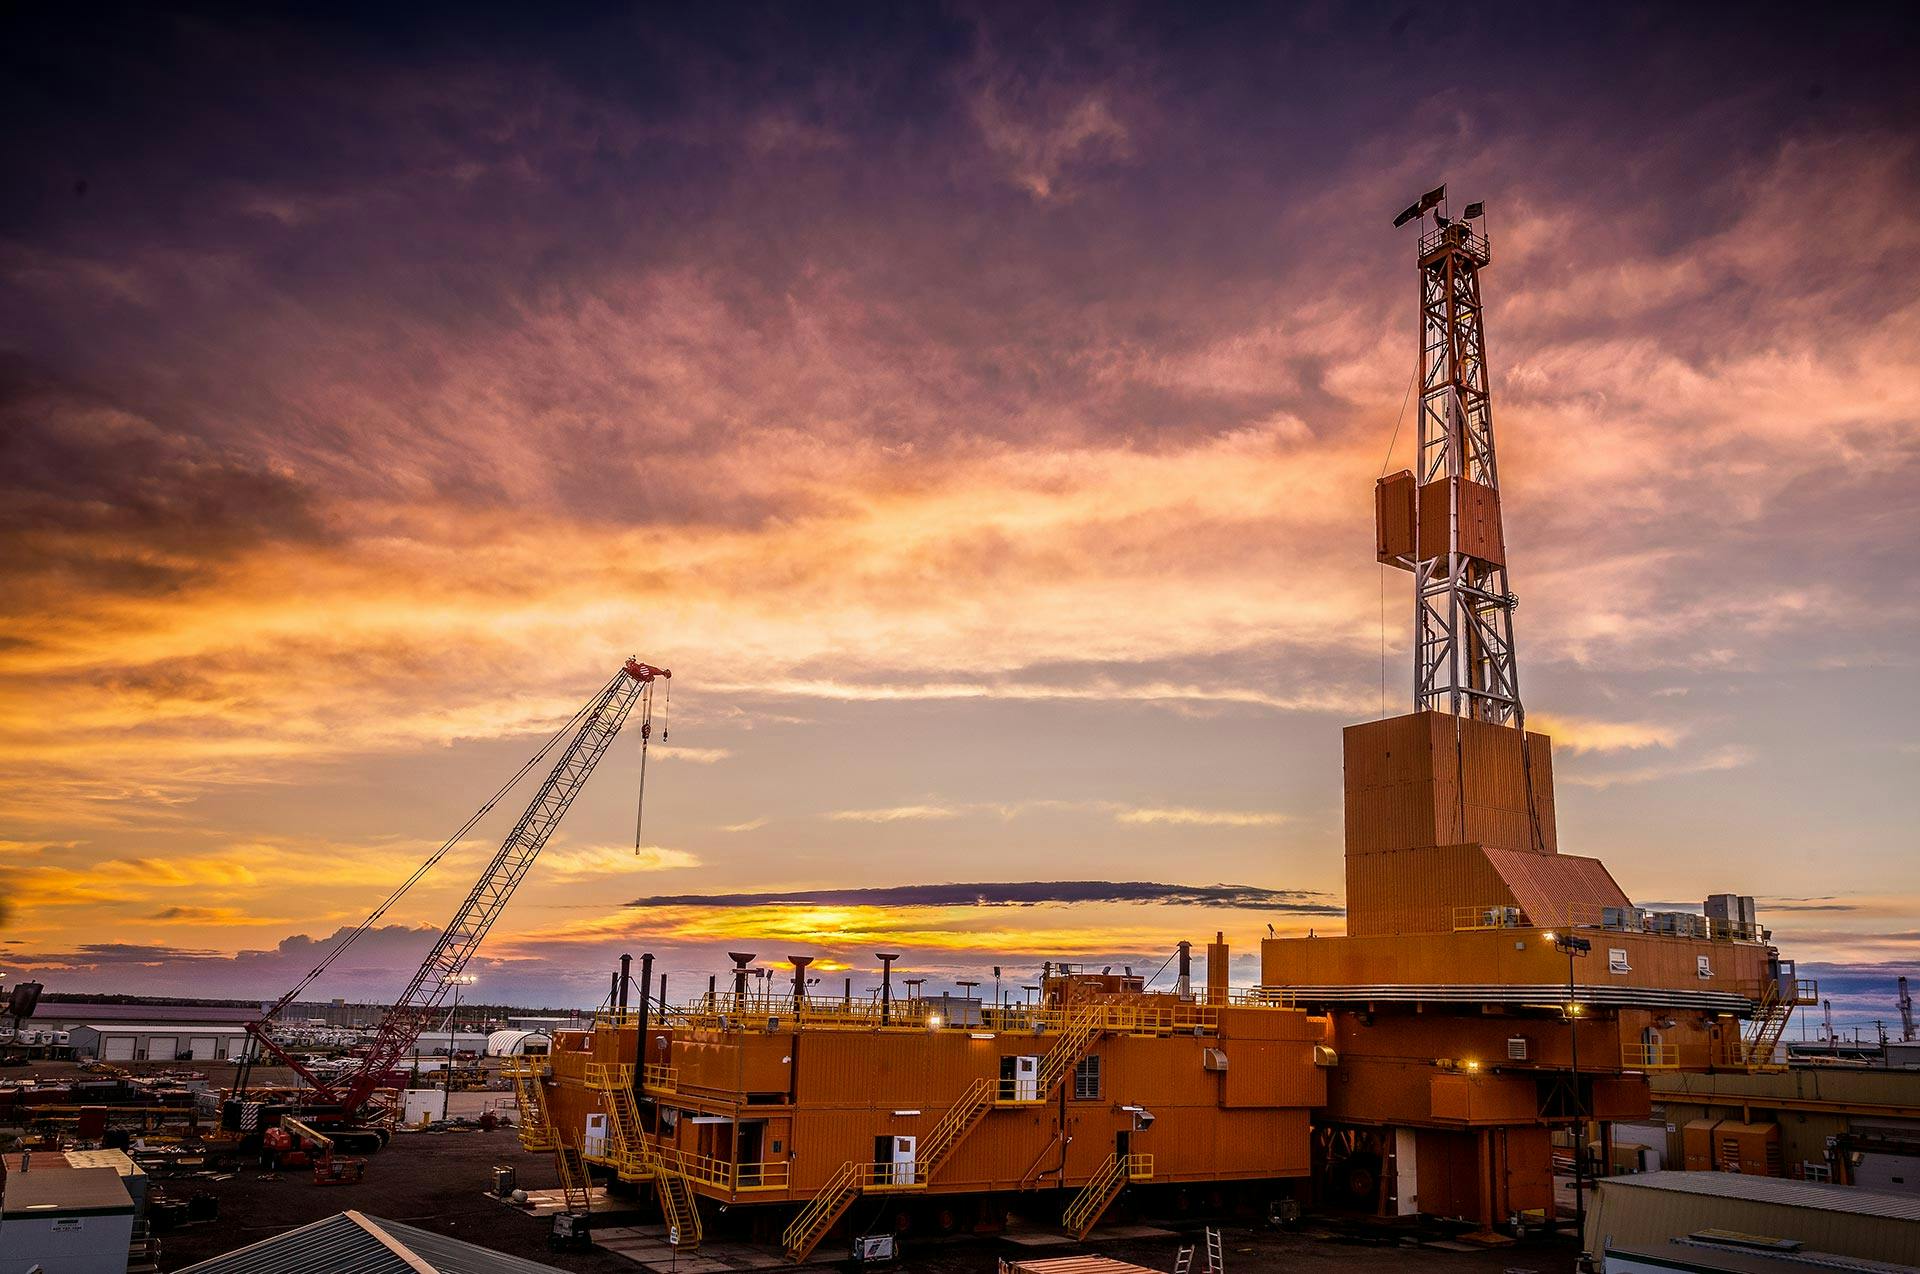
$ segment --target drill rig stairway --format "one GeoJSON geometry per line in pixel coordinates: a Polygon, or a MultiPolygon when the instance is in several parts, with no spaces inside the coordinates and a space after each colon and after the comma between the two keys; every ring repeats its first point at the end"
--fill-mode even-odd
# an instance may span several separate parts
{"type": "Polygon", "coordinates": [[[995,1085],[987,1079],[977,1077],[963,1094],[945,1113],[922,1143],[918,1157],[926,1178],[930,1180],[933,1174],[946,1158],[971,1132],[993,1107],[995,1085]]]}
{"type": "Polygon", "coordinates": [[[1078,1240],[1084,1240],[1111,1204],[1130,1181],[1151,1179],[1153,1172],[1153,1155],[1131,1154],[1122,1157],[1116,1153],[1110,1155],[1068,1206],[1062,1218],[1062,1225],[1078,1240]]]}
{"type": "Polygon", "coordinates": [[[545,1102],[543,1080],[548,1068],[544,1061],[524,1056],[509,1061],[503,1073],[513,1082],[519,1123],[518,1134],[523,1148],[530,1153],[555,1149],[556,1135],[545,1102]]]}
{"type": "Polygon", "coordinates": [[[571,1215],[586,1216],[591,1212],[591,1175],[579,1148],[556,1135],[552,1148],[559,1177],[565,1212],[571,1215]]]}
{"type": "Polygon", "coordinates": [[[1796,1007],[1818,1003],[1818,983],[1789,975],[1764,981],[1756,1001],[1756,1010],[1747,1022],[1737,1045],[1739,1051],[1734,1063],[1750,1071],[1781,1069],[1774,1057],[1796,1007]]]}
{"type": "Polygon", "coordinates": [[[608,1114],[608,1160],[622,1180],[636,1182],[651,1179],[668,1230],[670,1244],[684,1251],[698,1248],[703,1232],[695,1196],[682,1171],[676,1154],[657,1149],[640,1124],[638,1105],[633,1092],[633,1068],[630,1064],[588,1063],[584,1075],[586,1087],[600,1094],[608,1114]]]}
{"type": "Polygon", "coordinates": [[[1107,1023],[1106,1007],[1099,999],[1085,1002],[1067,1021],[1060,1038],[1041,1060],[1037,1078],[1037,1101],[1048,1101],[1104,1031],[1107,1023]]]}
{"type": "Polygon", "coordinates": [[[860,1194],[861,1165],[850,1160],[841,1166],[783,1233],[783,1245],[790,1260],[796,1263],[804,1261],[860,1194]]]}

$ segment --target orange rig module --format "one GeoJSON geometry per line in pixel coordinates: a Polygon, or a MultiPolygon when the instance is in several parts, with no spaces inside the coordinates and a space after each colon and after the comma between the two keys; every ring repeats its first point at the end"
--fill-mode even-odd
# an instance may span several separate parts
{"type": "Polygon", "coordinates": [[[1408,208],[1394,224],[1418,221],[1420,411],[1413,469],[1383,477],[1376,490],[1377,557],[1414,577],[1413,712],[1349,727],[1344,736],[1347,934],[1263,941],[1260,986],[1230,991],[1224,940],[1209,947],[1205,987],[1148,993],[1137,978],[1067,973],[1046,977],[1037,1005],[955,999],[863,1002],[809,999],[801,957],[789,997],[748,996],[744,954],[732,989],[677,1008],[643,995],[656,1020],[616,1009],[589,1030],[557,1033],[552,1055],[515,1063],[524,1145],[557,1154],[574,1209],[594,1171],[653,1186],[680,1246],[700,1240],[699,1198],[764,1205],[790,1256],[802,1260],[851,1212],[855,1229],[889,1232],[924,1198],[936,1224],[989,1224],[1020,1191],[1068,1189],[1063,1226],[1084,1235],[1128,1183],[1233,1183],[1271,1199],[1303,1183],[1319,1202],[1390,1216],[1422,1213],[1475,1220],[1485,1240],[1526,1212],[1554,1215],[1555,1135],[1572,1163],[1577,1213],[1595,1124],[1605,1166],[1607,1121],[1648,1116],[1650,1071],[1771,1070],[1790,1012],[1818,997],[1771,945],[1747,895],[1714,895],[1700,913],[1636,908],[1599,859],[1560,853],[1549,738],[1527,730],[1520,698],[1478,279],[1490,258],[1482,204],[1450,219],[1443,186],[1408,208]]]}
{"type": "Polygon", "coordinates": [[[1226,988],[1227,946],[1210,947],[1210,985],[1152,993],[1134,976],[1067,972],[1045,977],[1037,1002],[1001,1005],[959,995],[893,1000],[890,979],[880,1000],[810,997],[803,988],[807,959],[797,958],[791,995],[749,994],[743,956],[734,987],[654,1017],[613,1009],[587,1030],[557,1032],[549,1055],[519,1059],[514,1067],[525,1147],[556,1152],[571,1193],[582,1187],[595,1164],[625,1182],[651,1182],[684,1247],[701,1233],[693,1194],[732,1204],[805,1203],[781,1234],[789,1256],[802,1260],[858,1200],[942,1196],[931,1219],[943,1225],[995,1223],[1009,1194],[1066,1187],[1076,1191],[1062,1218],[1065,1227],[1084,1235],[1129,1182],[1218,1182],[1303,1177],[1310,1171],[1311,1111],[1326,1102],[1330,1022],[1290,1005],[1283,996],[1226,988]]]}

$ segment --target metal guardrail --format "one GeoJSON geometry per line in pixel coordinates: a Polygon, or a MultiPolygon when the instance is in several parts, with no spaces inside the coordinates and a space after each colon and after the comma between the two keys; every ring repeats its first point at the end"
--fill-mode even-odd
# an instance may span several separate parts
{"type": "Polygon", "coordinates": [[[1568,903],[1551,916],[1539,917],[1512,903],[1497,902],[1452,907],[1451,928],[1454,932],[1507,929],[1595,929],[1610,932],[1684,938],[1705,941],[1763,941],[1767,931],[1758,924],[1718,920],[1690,913],[1658,913],[1639,908],[1618,908],[1586,903],[1568,903]],[[1674,928],[1662,928],[1657,916],[1677,915],[1674,928]]]}
{"type": "Polygon", "coordinates": [[[1635,1042],[1622,1042],[1622,1066],[1636,1070],[1659,1069],[1674,1069],[1680,1065],[1680,1048],[1676,1045],[1635,1042]]]}
{"type": "Polygon", "coordinates": [[[791,1180],[791,1165],[786,1160],[739,1164],[717,1158],[675,1151],[674,1164],[683,1176],[700,1183],[731,1192],[747,1192],[763,1190],[783,1191],[789,1188],[791,1180]]]}
{"type": "Polygon", "coordinates": [[[886,1162],[873,1162],[855,1165],[857,1187],[863,1193],[916,1190],[925,1189],[927,1182],[926,1168],[916,1161],[904,1163],[886,1162]]]}
{"type": "MultiPolygon", "coordinates": [[[[891,1003],[884,1019],[877,1002],[809,999],[796,1009],[792,996],[736,998],[728,994],[669,1008],[661,1018],[675,1026],[781,1031],[796,1030],[954,1030],[1037,1035],[1062,1033],[1083,1012],[1085,1001],[1072,1002],[1065,1010],[1029,1004],[979,1006],[977,1021],[971,1011],[960,1021],[939,1017],[940,1001],[908,1000],[891,1003]]],[[[1295,1007],[1294,997],[1284,988],[1237,989],[1213,1001],[1200,994],[1184,1002],[1154,995],[1134,1002],[1123,997],[1102,1006],[1101,1029],[1109,1032],[1155,1034],[1217,1027],[1219,1008],[1288,1009],[1295,1007]]]]}
{"type": "Polygon", "coordinates": [[[643,1068],[643,1086],[648,1090],[671,1093],[678,1090],[679,1067],[670,1065],[648,1064],[643,1068]]]}

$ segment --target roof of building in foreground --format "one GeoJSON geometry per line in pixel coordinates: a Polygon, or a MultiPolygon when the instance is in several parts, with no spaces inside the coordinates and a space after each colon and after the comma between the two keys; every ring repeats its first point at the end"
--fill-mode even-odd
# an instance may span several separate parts
{"type": "Polygon", "coordinates": [[[552,1274],[556,1267],[523,1259],[407,1225],[347,1211],[185,1268],[180,1274],[418,1274],[425,1269],[444,1274],[552,1274]]]}
{"type": "Polygon", "coordinates": [[[1651,1189],[1742,1200],[1777,1205],[1920,1222],[1920,1197],[1862,1190],[1856,1187],[1726,1172],[1671,1170],[1603,1178],[1597,1185],[1605,1189],[1651,1189]]]}

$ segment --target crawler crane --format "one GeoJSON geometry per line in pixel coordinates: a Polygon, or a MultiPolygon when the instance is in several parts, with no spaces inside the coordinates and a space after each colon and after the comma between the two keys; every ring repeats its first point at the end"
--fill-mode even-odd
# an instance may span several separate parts
{"type": "Polygon", "coordinates": [[[343,937],[317,966],[246,1029],[259,1046],[237,1070],[232,1097],[236,1132],[250,1132],[243,1097],[252,1057],[261,1051],[289,1069],[312,1091],[298,1104],[306,1121],[328,1127],[342,1150],[377,1149],[385,1135],[370,1128],[353,1127],[381,1091],[397,1084],[396,1068],[439,1012],[439,1008],[629,716],[638,708],[643,760],[652,732],[653,686],[670,678],[671,672],[631,659],[489,800],[358,927],[343,937]],[[271,1029],[277,1015],[298,998],[349,947],[380,920],[400,897],[464,837],[507,791],[535,769],[562,739],[568,740],[557,762],[399,997],[384,1014],[370,1046],[351,1068],[339,1075],[323,1076],[276,1042],[271,1029]]]}

